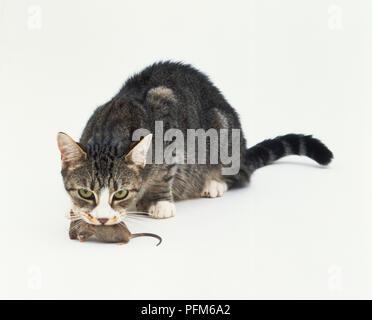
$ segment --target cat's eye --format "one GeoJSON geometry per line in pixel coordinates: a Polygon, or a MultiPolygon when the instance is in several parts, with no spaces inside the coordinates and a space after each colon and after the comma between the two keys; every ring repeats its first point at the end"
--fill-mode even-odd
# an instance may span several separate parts
{"type": "Polygon", "coordinates": [[[79,189],[78,192],[81,197],[87,200],[94,200],[95,197],[94,196],[93,192],[87,189],[79,189]]]}
{"type": "Polygon", "coordinates": [[[115,193],[113,199],[114,200],[122,200],[126,198],[128,194],[128,191],[123,189],[124,190],[121,190],[115,193]]]}

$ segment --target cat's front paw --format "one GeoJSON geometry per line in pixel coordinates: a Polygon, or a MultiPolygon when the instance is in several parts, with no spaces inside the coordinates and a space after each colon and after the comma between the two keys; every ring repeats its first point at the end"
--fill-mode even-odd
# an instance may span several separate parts
{"type": "Polygon", "coordinates": [[[228,188],[226,183],[224,182],[219,182],[215,180],[212,180],[208,182],[204,188],[201,195],[202,197],[213,198],[220,197],[226,192],[228,188]]]}
{"type": "Polygon", "coordinates": [[[149,211],[148,210],[149,214],[152,218],[162,219],[169,218],[174,216],[176,211],[174,203],[173,203],[169,201],[158,201],[158,202],[150,206],[149,211]]]}

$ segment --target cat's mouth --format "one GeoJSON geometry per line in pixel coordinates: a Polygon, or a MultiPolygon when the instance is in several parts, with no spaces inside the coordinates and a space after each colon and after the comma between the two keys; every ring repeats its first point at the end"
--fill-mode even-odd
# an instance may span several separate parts
{"type": "Polygon", "coordinates": [[[111,218],[98,218],[94,217],[90,214],[88,214],[85,218],[84,220],[89,224],[100,226],[101,225],[109,226],[113,225],[118,224],[122,221],[121,220],[118,216],[115,216],[111,218]]]}
{"type": "Polygon", "coordinates": [[[69,218],[73,221],[75,221],[82,220],[88,224],[94,225],[97,226],[111,226],[119,224],[122,222],[125,216],[125,213],[118,215],[116,215],[110,218],[101,218],[95,217],[89,213],[83,212],[77,212],[71,209],[70,212],[69,218]]]}

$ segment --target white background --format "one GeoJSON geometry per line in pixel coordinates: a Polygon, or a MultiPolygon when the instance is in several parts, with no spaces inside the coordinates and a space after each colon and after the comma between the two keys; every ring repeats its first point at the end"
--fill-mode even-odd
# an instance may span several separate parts
{"type": "Polygon", "coordinates": [[[345,0],[173,1],[1,0],[0,5],[0,48],[1,164],[0,298],[109,298],[138,299],[221,298],[225,299],[292,298],[372,298],[371,259],[370,175],[371,153],[367,147],[371,133],[371,33],[372,1],[345,0]],[[155,240],[146,238],[135,239],[129,245],[121,246],[92,242],[82,243],[68,239],[68,221],[64,218],[70,204],[60,177],[60,157],[56,144],[56,132],[63,131],[78,139],[93,110],[116,94],[127,77],[161,58],[191,63],[209,75],[239,113],[249,145],[274,136],[291,132],[313,134],[323,140],[335,153],[335,161],[327,168],[321,168],[309,159],[289,157],[256,172],[249,187],[227,193],[223,198],[188,201],[177,204],[177,217],[162,221],[143,219],[127,222],[132,231],[154,232],[162,235],[164,243],[155,248],[155,240]]]}

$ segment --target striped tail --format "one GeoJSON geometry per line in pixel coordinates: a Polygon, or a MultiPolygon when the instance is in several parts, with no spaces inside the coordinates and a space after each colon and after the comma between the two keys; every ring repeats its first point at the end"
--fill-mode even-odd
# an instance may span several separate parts
{"type": "Polygon", "coordinates": [[[265,140],[248,149],[246,153],[246,160],[249,167],[252,171],[267,165],[285,156],[294,155],[306,156],[314,160],[321,165],[327,165],[331,162],[333,155],[331,151],[319,140],[310,135],[294,134],[289,134],[277,137],[273,139],[265,140]]]}

